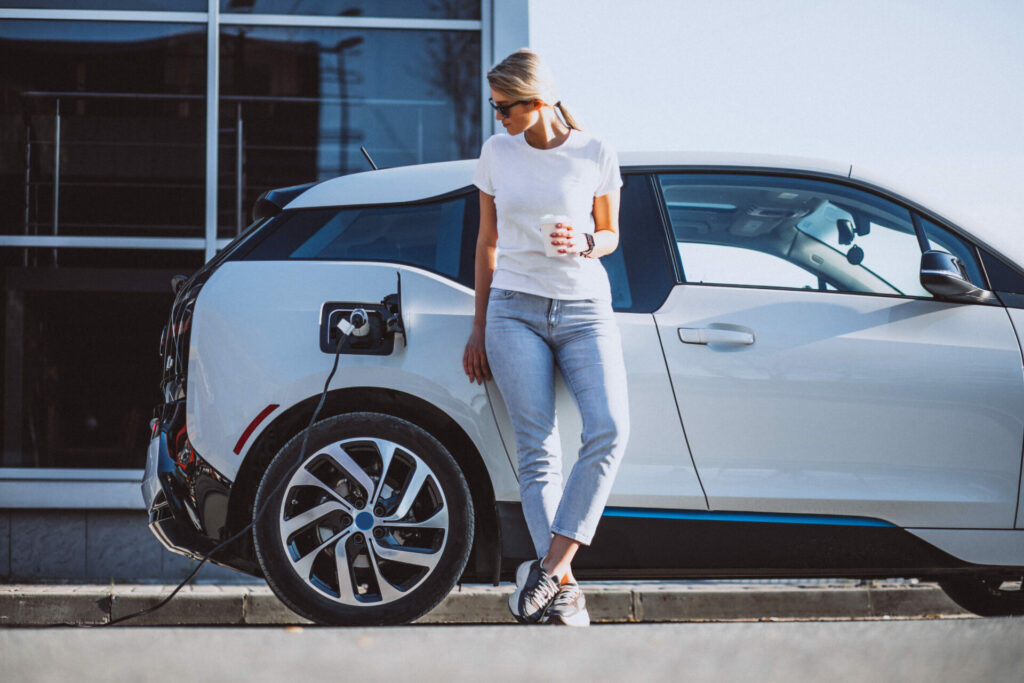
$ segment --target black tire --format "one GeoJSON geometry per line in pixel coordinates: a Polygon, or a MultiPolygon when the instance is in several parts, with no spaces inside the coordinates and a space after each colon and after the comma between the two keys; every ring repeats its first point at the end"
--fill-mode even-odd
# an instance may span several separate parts
{"type": "Polygon", "coordinates": [[[469,488],[456,462],[440,442],[415,424],[386,414],[362,412],[336,416],[316,423],[310,430],[307,452],[299,464],[303,433],[293,438],[278,452],[263,475],[255,498],[255,510],[268,506],[253,528],[256,554],[270,588],[291,610],[317,623],[329,625],[389,625],[407,623],[430,611],[448,594],[464,570],[472,544],[474,516],[469,488]]]}
{"type": "Polygon", "coordinates": [[[980,616],[1024,616],[1024,585],[1020,576],[1005,579],[979,576],[971,576],[940,581],[940,586],[950,599],[962,607],[980,616]],[[1014,583],[1016,587],[1007,589],[1001,588],[1004,582],[1014,583]]]}

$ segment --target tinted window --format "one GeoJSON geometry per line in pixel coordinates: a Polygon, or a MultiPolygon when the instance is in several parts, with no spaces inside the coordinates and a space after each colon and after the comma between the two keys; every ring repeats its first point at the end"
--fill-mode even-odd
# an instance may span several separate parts
{"type": "Polygon", "coordinates": [[[618,311],[653,312],[661,305],[674,283],[671,258],[666,248],[665,232],[658,209],[657,200],[649,176],[626,174],[621,194],[620,215],[620,242],[617,250],[601,259],[610,279],[614,309],[618,311]]]}
{"type": "Polygon", "coordinates": [[[276,260],[280,259],[386,261],[417,266],[457,280],[471,287],[473,282],[472,246],[475,242],[479,212],[475,193],[446,200],[420,204],[351,208],[303,209],[284,212],[266,226],[266,233],[244,258],[248,260],[276,260]]]}
{"type": "Polygon", "coordinates": [[[992,289],[996,291],[1024,294],[1024,275],[999,258],[983,249],[980,250],[986,271],[990,280],[992,289]]]}
{"type": "Polygon", "coordinates": [[[658,177],[686,281],[719,284],[814,289],[929,297],[919,282],[920,248],[909,211],[893,203],[854,188],[822,181],[768,176],[693,174],[671,174],[658,177]]]}
{"type": "Polygon", "coordinates": [[[972,283],[982,288],[988,289],[973,246],[953,233],[927,219],[920,217],[920,222],[930,249],[946,252],[958,258],[965,268],[969,278],[972,283]]]}

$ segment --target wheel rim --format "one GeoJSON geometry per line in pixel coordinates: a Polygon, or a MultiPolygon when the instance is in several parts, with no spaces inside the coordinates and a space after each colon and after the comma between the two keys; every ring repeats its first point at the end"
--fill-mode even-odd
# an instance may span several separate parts
{"type": "Polygon", "coordinates": [[[357,606],[391,603],[413,591],[430,576],[441,558],[449,533],[448,505],[436,475],[419,456],[389,440],[370,438],[353,438],[329,444],[305,460],[292,476],[286,487],[279,516],[280,537],[285,554],[297,576],[320,594],[339,603],[357,606]]]}

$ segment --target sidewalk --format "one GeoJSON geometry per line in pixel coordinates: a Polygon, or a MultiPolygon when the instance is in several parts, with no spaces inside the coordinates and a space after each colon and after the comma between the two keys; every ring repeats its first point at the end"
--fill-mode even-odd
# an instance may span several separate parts
{"type": "MultiPolygon", "coordinates": [[[[969,614],[950,601],[935,583],[872,583],[861,585],[851,582],[788,584],[689,582],[609,582],[583,584],[594,623],[655,622],[690,622],[732,620],[793,619],[904,618],[960,617],[969,614]]],[[[156,604],[174,588],[166,585],[45,585],[13,584],[0,586],[0,626],[36,626],[58,624],[97,625],[156,604]]],[[[200,585],[185,587],[168,605],[149,615],[131,620],[124,625],[280,625],[309,623],[289,611],[265,585],[200,585]]],[[[417,622],[439,624],[472,623],[514,623],[505,604],[512,584],[498,586],[467,584],[456,588],[438,607],[417,622]]]]}

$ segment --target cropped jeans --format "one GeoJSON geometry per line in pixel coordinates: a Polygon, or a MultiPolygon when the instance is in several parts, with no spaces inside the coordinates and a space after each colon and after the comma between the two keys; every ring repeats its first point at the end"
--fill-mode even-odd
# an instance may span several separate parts
{"type": "Polygon", "coordinates": [[[516,438],[519,483],[524,514],[538,557],[546,556],[552,532],[589,545],[605,506],[627,443],[629,427],[627,384],[619,331],[609,302],[551,299],[521,292],[491,288],[489,296],[485,333],[487,361],[510,415],[516,438]],[[555,368],[557,363],[582,415],[581,447],[578,459],[563,486],[560,439],[555,421],[555,368]]]}

